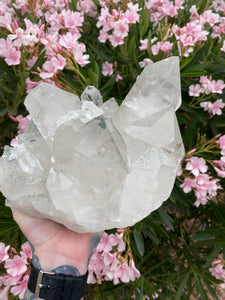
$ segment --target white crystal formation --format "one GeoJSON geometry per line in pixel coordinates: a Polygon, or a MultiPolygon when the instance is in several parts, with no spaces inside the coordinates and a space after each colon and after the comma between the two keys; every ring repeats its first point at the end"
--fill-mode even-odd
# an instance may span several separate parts
{"type": "Polygon", "coordinates": [[[6,146],[4,153],[0,160],[0,189],[6,198],[6,205],[28,214],[54,220],[77,232],[98,232],[107,229],[131,226],[145,217],[160,206],[170,195],[174,182],[179,164],[184,154],[184,149],[175,113],[181,102],[180,88],[179,59],[174,56],[146,67],[119,108],[113,98],[104,103],[99,91],[93,87],[87,87],[83,93],[80,100],[77,96],[45,83],[41,83],[29,93],[25,101],[26,107],[32,117],[32,121],[24,134],[19,136],[19,145],[13,148],[6,146]]]}

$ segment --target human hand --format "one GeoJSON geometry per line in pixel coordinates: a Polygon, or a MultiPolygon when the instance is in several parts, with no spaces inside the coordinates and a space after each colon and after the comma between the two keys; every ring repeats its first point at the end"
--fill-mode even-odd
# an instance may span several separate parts
{"type": "Polygon", "coordinates": [[[66,268],[71,270],[64,270],[64,272],[69,272],[71,275],[78,276],[86,273],[89,259],[101,238],[101,234],[85,233],[77,233],[70,230],[63,225],[47,219],[43,219],[30,216],[18,211],[13,210],[13,216],[30,243],[33,249],[33,264],[38,268],[46,270],[56,270],[62,272],[62,268],[66,268]],[[71,272],[77,272],[77,274],[71,274],[71,272]]]}

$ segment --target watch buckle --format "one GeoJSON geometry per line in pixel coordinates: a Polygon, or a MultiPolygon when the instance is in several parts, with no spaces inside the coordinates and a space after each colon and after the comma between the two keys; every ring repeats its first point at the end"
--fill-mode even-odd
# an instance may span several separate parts
{"type": "Polygon", "coordinates": [[[35,291],[35,297],[38,298],[39,298],[40,293],[40,289],[43,287],[42,283],[42,279],[44,274],[55,275],[55,273],[50,271],[46,271],[40,270],[38,274],[36,286],[35,291]]]}

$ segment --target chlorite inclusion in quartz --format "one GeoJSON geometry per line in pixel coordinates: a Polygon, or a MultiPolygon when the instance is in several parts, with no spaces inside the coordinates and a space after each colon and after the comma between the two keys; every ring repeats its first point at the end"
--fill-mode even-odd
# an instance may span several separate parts
{"type": "Polygon", "coordinates": [[[181,102],[180,87],[179,61],[177,57],[172,57],[146,67],[141,74],[120,107],[113,98],[103,103],[100,92],[94,87],[87,86],[80,99],[75,95],[48,84],[41,83],[29,93],[25,101],[25,105],[31,116],[32,120],[25,133],[19,136],[19,145],[13,148],[6,146],[3,155],[0,159],[0,188],[6,199],[6,205],[28,214],[54,220],[77,232],[97,232],[107,229],[130,226],[141,220],[162,204],[169,196],[173,187],[177,169],[184,154],[184,149],[175,113],[181,102]]]}

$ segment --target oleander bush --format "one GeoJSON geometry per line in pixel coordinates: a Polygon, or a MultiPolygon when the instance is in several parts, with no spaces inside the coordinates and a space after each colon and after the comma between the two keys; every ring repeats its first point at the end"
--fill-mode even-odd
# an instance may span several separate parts
{"type": "MultiPolygon", "coordinates": [[[[0,150],[2,155],[4,145],[17,146],[17,134],[23,133],[30,119],[23,103],[28,92],[43,81],[54,85],[80,96],[86,85],[93,85],[99,89],[105,101],[112,97],[120,104],[145,66],[171,56],[179,56],[182,94],[182,105],[177,112],[177,116],[185,147],[186,154],[177,173],[177,178],[170,198],[158,209],[133,227],[115,230],[105,233],[89,264],[89,282],[86,299],[170,299],[174,300],[191,299],[225,299],[225,203],[224,199],[225,175],[225,82],[225,4],[223,0],[174,0],[127,0],[0,0],[0,150]],[[108,255],[113,258],[110,262],[103,259],[108,255]],[[96,266],[103,263],[102,269],[96,266]]],[[[12,217],[10,209],[4,205],[5,199],[0,195],[0,260],[1,266],[0,288],[4,294],[4,286],[10,285],[9,299],[23,298],[29,272],[30,254],[26,240],[12,217]],[[22,260],[23,269],[17,270],[13,264],[17,260],[22,260]]]]}

